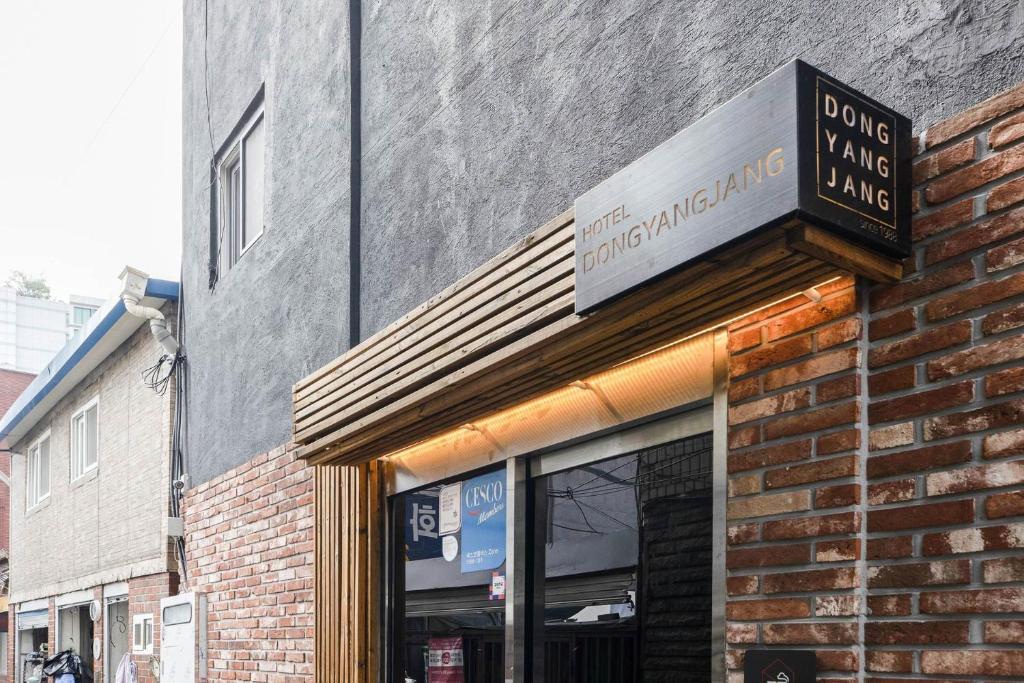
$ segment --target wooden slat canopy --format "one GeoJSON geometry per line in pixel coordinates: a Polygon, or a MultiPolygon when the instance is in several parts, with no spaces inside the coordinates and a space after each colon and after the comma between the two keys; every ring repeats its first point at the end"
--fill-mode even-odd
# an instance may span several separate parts
{"type": "Polygon", "coordinates": [[[300,455],[316,463],[351,464],[365,462],[482,415],[510,405],[693,332],[718,324],[748,309],[807,288],[847,269],[878,279],[899,278],[900,264],[873,255],[808,225],[796,222],[763,231],[616,301],[586,317],[574,314],[574,222],[569,210],[323,368],[294,386],[294,436],[300,455]]]}

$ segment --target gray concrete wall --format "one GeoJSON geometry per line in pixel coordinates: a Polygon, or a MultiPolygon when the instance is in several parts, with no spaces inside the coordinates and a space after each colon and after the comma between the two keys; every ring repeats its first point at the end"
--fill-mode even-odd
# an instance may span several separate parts
{"type": "MultiPolygon", "coordinates": [[[[722,2],[666,0],[408,0],[404,2],[362,1],[360,337],[367,337],[572,204],[575,197],[792,58],[800,57],[914,118],[916,130],[1024,80],[1024,3],[1014,0],[980,2],[868,0],[864,2],[722,2]]],[[[210,46],[212,119],[218,146],[262,81],[267,83],[270,186],[268,232],[256,253],[211,294],[206,289],[209,159],[203,80],[203,3],[190,0],[185,11],[185,283],[189,355],[193,369],[188,442],[194,479],[200,482],[288,439],[291,383],[340,353],[348,337],[348,156],[347,3],[306,1],[282,4],[211,3],[210,46]]]]}
{"type": "MultiPolygon", "coordinates": [[[[70,391],[13,447],[16,455],[12,460],[11,531],[10,565],[12,602],[31,600],[173,569],[167,529],[173,390],[161,396],[143,385],[139,376],[164,353],[145,324],[70,391]],[[98,460],[95,468],[71,482],[71,416],[94,398],[98,398],[98,460]],[[30,510],[26,510],[26,467],[29,448],[48,432],[50,440],[50,496],[30,510]]],[[[166,303],[160,310],[173,320],[177,307],[166,303]]]]}
{"type": "Polygon", "coordinates": [[[185,346],[190,366],[187,455],[192,482],[202,482],[290,438],[290,394],[294,381],[340,354],[348,340],[349,111],[348,8],[342,1],[209,2],[208,24],[204,20],[205,2],[189,0],[184,7],[183,173],[185,346]],[[262,85],[265,89],[266,150],[265,233],[232,268],[221,274],[214,290],[209,289],[211,145],[220,148],[262,85]],[[207,120],[206,67],[209,75],[210,125],[207,120]]]}
{"type": "Polygon", "coordinates": [[[917,129],[1024,80],[1024,3],[1014,0],[984,2],[861,0],[719,2],[704,0],[410,0],[406,2],[364,2],[363,74],[363,333],[364,338],[571,205],[574,198],[789,60],[799,57],[913,118],[917,129]]]}

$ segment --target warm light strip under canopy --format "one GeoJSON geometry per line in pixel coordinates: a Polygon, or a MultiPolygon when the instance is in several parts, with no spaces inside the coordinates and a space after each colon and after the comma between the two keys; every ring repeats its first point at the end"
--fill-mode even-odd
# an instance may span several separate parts
{"type": "MultiPolygon", "coordinates": [[[[618,364],[610,368],[512,407],[501,410],[385,456],[390,463],[399,489],[405,488],[403,482],[422,481],[421,472],[441,473],[440,479],[463,472],[468,461],[481,466],[548,447],[710,397],[713,390],[713,330],[749,315],[806,294],[796,293],[744,312],[727,321],[618,364]]],[[[839,278],[828,278],[815,286],[822,287],[839,278]]]]}
{"type": "Polygon", "coordinates": [[[460,473],[468,461],[482,465],[531,452],[710,397],[712,393],[713,335],[705,334],[595,374],[512,407],[481,418],[394,453],[388,457],[397,479],[417,477],[421,471],[460,473]]]}

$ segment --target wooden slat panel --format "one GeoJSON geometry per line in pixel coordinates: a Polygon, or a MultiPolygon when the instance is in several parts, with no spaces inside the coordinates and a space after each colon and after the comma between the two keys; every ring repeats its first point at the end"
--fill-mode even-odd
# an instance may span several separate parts
{"type": "MultiPolygon", "coordinates": [[[[408,410],[370,421],[375,416],[367,416],[367,430],[375,422],[384,428],[358,432],[351,439],[339,441],[336,449],[331,448],[313,457],[313,461],[339,458],[339,462],[359,462],[393,451],[440,432],[460,425],[472,419],[514,404],[540,393],[537,387],[552,388],[563,385],[598,368],[606,367],[621,359],[623,355],[610,353],[584,358],[577,363],[547,369],[540,367],[515,379],[512,372],[493,371],[490,382],[471,382],[449,393],[429,387],[424,388],[420,395],[408,397],[408,410]]],[[[765,290],[759,298],[751,299],[750,304],[754,307],[802,290],[836,275],[835,268],[807,260],[802,267],[794,269],[793,275],[765,290]]],[[[733,314],[724,314],[718,318],[710,318],[697,325],[698,329],[722,322],[733,314]]],[[[661,345],[652,340],[645,348],[661,345]]]]}
{"type": "Polygon", "coordinates": [[[415,325],[421,326],[439,314],[464,301],[466,297],[495,282],[499,282],[530,261],[529,256],[522,260],[521,255],[529,251],[558,231],[563,231],[572,224],[573,210],[570,209],[555,218],[519,242],[504,251],[452,285],[438,293],[404,316],[364,341],[335,360],[296,384],[294,391],[298,398],[321,387],[331,379],[330,375],[342,367],[353,366],[360,359],[371,357],[405,334],[408,327],[415,325]]]}
{"type": "Polygon", "coordinates": [[[387,345],[379,344],[373,353],[365,354],[326,376],[314,386],[295,395],[296,416],[300,420],[328,403],[337,401],[339,392],[346,395],[389,370],[405,371],[409,359],[430,351],[444,342],[485,322],[496,313],[514,305],[552,283],[571,275],[573,270],[571,232],[567,227],[518,256],[502,272],[503,278],[492,283],[489,277],[481,283],[482,289],[463,290],[456,299],[434,307],[413,324],[407,325],[396,332],[387,345]]]}
{"type": "Polygon", "coordinates": [[[843,268],[882,271],[893,266],[857,248],[841,252],[842,241],[830,242],[827,250],[807,247],[815,233],[796,221],[754,236],[646,286],[588,316],[575,316],[571,212],[566,213],[315,374],[295,386],[295,437],[300,455],[316,462],[357,462],[376,457],[487,411],[498,409],[731,317],[761,302],[816,283],[843,268]],[[831,265],[821,259],[832,253],[831,265]]]}
{"type": "MultiPolygon", "coordinates": [[[[340,462],[358,462],[397,450],[442,431],[459,426],[473,419],[526,400],[540,392],[538,388],[550,389],[567,384],[574,379],[600,368],[607,367],[622,359],[629,344],[624,341],[603,353],[570,362],[564,361],[550,368],[541,368],[501,384],[490,390],[483,390],[480,385],[472,385],[473,399],[459,402],[456,396],[440,393],[437,399],[426,399],[416,405],[414,412],[410,416],[409,428],[397,430],[393,436],[373,440],[368,447],[360,445],[349,449],[351,442],[339,441],[340,448],[347,451],[340,462]]],[[[835,270],[824,264],[806,261],[802,265],[794,267],[793,273],[782,282],[776,279],[770,289],[765,289],[762,298],[751,300],[751,308],[803,290],[835,275],[835,270]]],[[[405,415],[388,417],[388,425],[405,423],[405,415]]],[[[710,318],[697,326],[702,328],[724,320],[732,314],[718,319],[710,318]]],[[[650,337],[654,340],[671,338],[661,335],[650,337]]],[[[646,348],[658,346],[653,340],[646,348]]]]}
{"type": "MultiPolygon", "coordinates": [[[[721,307],[725,302],[721,293],[729,288],[739,288],[738,298],[748,300],[757,293],[743,283],[751,275],[770,268],[793,255],[780,231],[756,239],[739,254],[726,252],[721,260],[705,262],[655,284],[588,317],[579,317],[569,312],[552,324],[520,338],[505,338],[500,350],[481,361],[469,363],[418,390],[416,386],[394,387],[324,421],[314,429],[305,431],[296,439],[309,445],[299,453],[309,455],[324,447],[340,442],[356,432],[363,432],[362,439],[373,438],[365,429],[386,419],[388,428],[399,429],[409,421],[394,422],[395,414],[408,407],[410,403],[440,396],[456,385],[468,381],[466,370],[477,370],[475,379],[503,384],[536,370],[550,370],[562,358],[591,356],[608,348],[610,338],[622,334],[627,342],[617,350],[623,353],[644,351],[686,329],[688,321],[696,322],[707,311],[699,306],[699,300],[706,299],[711,307],[721,307]],[[679,307],[691,308],[688,318],[680,318],[679,307]],[[374,405],[384,405],[381,409],[362,418],[374,405]],[[667,317],[668,329],[656,325],[667,317]],[[313,442],[309,436],[327,434],[313,442]]],[[[563,381],[564,375],[551,372],[551,381],[563,381]]],[[[451,402],[445,401],[448,408],[454,407],[451,402]]],[[[549,385],[535,387],[540,391],[549,385]]]]}
{"type": "Polygon", "coordinates": [[[893,283],[900,281],[903,271],[902,263],[879,255],[861,246],[850,244],[831,233],[810,225],[801,225],[787,232],[788,245],[799,251],[833,263],[838,264],[854,273],[863,275],[874,281],[893,283]]]}
{"type": "Polygon", "coordinates": [[[296,441],[307,441],[356,415],[367,412],[373,407],[389,400],[393,395],[393,387],[398,383],[412,390],[452,368],[470,361],[501,345],[506,340],[526,333],[572,310],[574,299],[573,275],[569,267],[559,279],[511,307],[488,314],[464,333],[454,337],[442,336],[443,343],[424,352],[415,347],[396,357],[394,368],[386,367],[370,373],[358,382],[353,382],[351,390],[346,387],[317,403],[319,410],[302,418],[296,417],[296,441]]]}
{"type": "Polygon", "coordinates": [[[380,593],[379,528],[381,523],[378,468],[374,462],[357,466],[323,465],[316,467],[315,620],[315,679],[321,683],[376,683],[378,676],[379,617],[377,613],[380,593]]]}

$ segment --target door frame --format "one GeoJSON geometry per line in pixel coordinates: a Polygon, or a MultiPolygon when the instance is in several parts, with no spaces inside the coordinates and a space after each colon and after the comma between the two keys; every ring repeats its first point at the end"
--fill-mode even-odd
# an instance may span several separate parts
{"type": "Polygon", "coordinates": [[[535,638],[529,628],[535,601],[527,594],[527,576],[537,570],[532,565],[532,551],[529,547],[533,502],[530,495],[533,478],[704,433],[712,433],[712,489],[713,503],[712,576],[711,681],[723,681],[725,676],[726,524],[728,429],[728,334],[726,328],[713,329],[712,395],[663,413],[527,453],[488,460],[468,458],[456,463],[438,459],[417,470],[414,477],[407,470],[397,477],[394,464],[382,459],[384,504],[381,517],[382,557],[384,564],[381,604],[384,626],[380,629],[381,683],[402,683],[393,667],[397,632],[402,617],[395,589],[403,573],[397,540],[403,521],[394,511],[391,498],[396,495],[457,478],[465,474],[504,462],[506,469],[506,501],[513,513],[506,518],[506,683],[522,683],[533,678],[526,673],[533,668],[526,643],[535,638]]]}
{"type": "MultiPolygon", "coordinates": [[[[116,672],[113,669],[110,657],[111,613],[111,608],[115,605],[123,603],[128,605],[128,596],[125,592],[123,595],[109,595],[105,594],[103,598],[103,637],[102,658],[104,673],[103,679],[107,683],[113,683],[116,672]]],[[[132,639],[129,634],[128,643],[128,653],[132,653],[132,639]]],[[[130,606],[129,604],[128,615],[130,620],[130,606]]],[[[130,634],[131,626],[128,626],[130,634]]]]}

